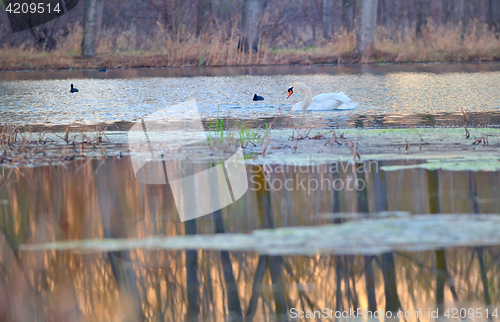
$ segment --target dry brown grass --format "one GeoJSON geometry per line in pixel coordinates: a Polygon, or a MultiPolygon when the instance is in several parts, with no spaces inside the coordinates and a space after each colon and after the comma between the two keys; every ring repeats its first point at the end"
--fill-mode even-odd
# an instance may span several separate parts
{"type": "Polygon", "coordinates": [[[462,38],[461,26],[436,26],[431,24],[425,29],[421,38],[417,38],[412,31],[407,29],[399,31],[393,39],[389,39],[387,31],[379,27],[376,44],[376,49],[380,54],[389,56],[393,61],[398,63],[415,62],[430,62],[488,60],[488,61],[500,59],[500,40],[496,38],[493,32],[489,31],[486,25],[476,21],[470,24],[465,29],[462,38]]]}
{"type": "Polygon", "coordinates": [[[19,127],[6,124],[0,126],[0,166],[20,167],[61,164],[69,161],[86,159],[107,157],[106,147],[112,146],[100,125],[90,128],[91,131],[83,132],[82,129],[73,133],[67,126],[64,138],[55,133],[49,134],[45,132],[32,132],[30,127],[19,127]]]}
{"type": "Polygon", "coordinates": [[[281,48],[272,48],[263,40],[258,52],[249,54],[238,51],[239,30],[222,28],[198,37],[188,34],[181,30],[173,37],[161,24],[149,38],[143,39],[138,36],[134,26],[124,31],[110,29],[104,30],[98,42],[97,56],[91,59],[83,58],[80,53],[80,46],[82,39],[82,28],[78,26],[72,30],[67,38],[59,40],[57,49],[49,53],[36,51],[28,42],[17,48],[7,47],[0,48],[0,70],[87,68],[121,68],[150,67],[207,66],[273,65],[328,63],[350,63],[355,62],[372,63],[391,62],[398,63],[421,62],[470,61],[488,61],[500,59],[500,40],[482,23],[476,21],[469,23],[462,37],[461,26],[436,26],[430,23],[420,39],[416,37],[413,29],[406,28],[391,33],[382,27],[378,27],[374,53],[367,57],[359,57],[355,56],[356,40],[355,31],[348,32],[344,30],[338,31],[332,41],[320,40],[313,46],[298,45],[281,48]]]}

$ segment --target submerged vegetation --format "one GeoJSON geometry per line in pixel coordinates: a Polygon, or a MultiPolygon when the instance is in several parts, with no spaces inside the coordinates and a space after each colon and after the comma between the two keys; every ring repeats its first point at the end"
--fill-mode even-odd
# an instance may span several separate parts
{"type": "MultiPolygon", "coordinates": [[[[250,144],[255,147],[261,143],[262,134],[260,129],[256,128],[251,128],[245,121],[235,121],[233,125],[229,124],[224,118],[220,117],[219,110],[215,119],[209,119],[207,137],[209,146],[211,150],[223,148],[223,149],[227,149],[231,147],[239,146],[245,148],[250,144]]],[[[268,124],[265,124],[265,130],[267,134],[268,124]]]]}
{"type": "MultiPolygon", "coordinates": [[[[284,129],[273,129],[275,121],[252,127],[243,121],[236,121],[218,116],[205,122],[208,148],[204,153],[197,144],[166,156],[166,158],[180,159],[184,158],[204,160],[216,151],[225,155],[237,148],[241,147],[248,162],[252,164],[269,163],[305,162],[310,164],[333,161],[352,162],[361,162],[369,160],[405,160],[412,159],[436,161],[441,158],[445,165],[436,163],[411,166],[424,168],[443,167],[454,167],[451,163],[460,161],[457,169],[467,170],[466,162],[471,162],[470,170],[479,171],[483,165],[486,172],[497,168],[496,162],[500,156],[500,130],[495,128],[467,128],[467,132],[460,128],[369,129],[339,129],[335,130],[306,128],[284,129]]],[[[130,152],[127,143],[127,132],[122,131],[114,132],[112,141],[107,136],[103,125],[69,128],[61,133],[23,127],[4,125],[0,128],[0,166],[18,167],[54,164],[60,162],[91,158],[98,158],[126,154],[130,152]]]]}

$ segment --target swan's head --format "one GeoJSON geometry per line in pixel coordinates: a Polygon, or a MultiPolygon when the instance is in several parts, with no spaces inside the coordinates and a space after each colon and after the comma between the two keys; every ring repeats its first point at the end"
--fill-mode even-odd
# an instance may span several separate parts
{"type": "Polygon", "coordinates": [[[290,88],[288,89],[288,93],[287,100],[293,93],[293,88],[294,84],[292,84],[290,88]]]}

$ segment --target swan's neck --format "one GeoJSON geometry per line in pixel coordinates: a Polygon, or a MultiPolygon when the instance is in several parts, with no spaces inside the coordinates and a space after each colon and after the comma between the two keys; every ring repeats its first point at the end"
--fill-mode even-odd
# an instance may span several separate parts
{"type": "Polygon", "coordinates": [[[298,81],[295,85],[296,89],[297,89],[305,93],[305,97],[303,101],[301,102],[301,106],[302,110],[304,110],[308,107],[309,107],[312,101],[312,92],[310,88],[306,85],[302,83],[298,83],[298,81]]]}

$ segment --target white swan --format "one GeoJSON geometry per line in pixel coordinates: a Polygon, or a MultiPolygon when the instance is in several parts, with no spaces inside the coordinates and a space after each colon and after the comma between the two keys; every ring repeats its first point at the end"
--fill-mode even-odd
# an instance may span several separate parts
{"type": "Polygon", "coordinates": [[[294,111],[310,110],[314,111],[327,110],[338,110],[351,109],[355,108],[359,104],[354,102],[346,95],[342,92],[338,93],[323,93],[312,97],[312,93],[309,87],[305,84],[298,82],[294,82],[288,90],[288,94],[287,99],[294,93],[294,88],[305,93],[305,99],[302,101],[294,105],[292,109],[294,111]]]}

